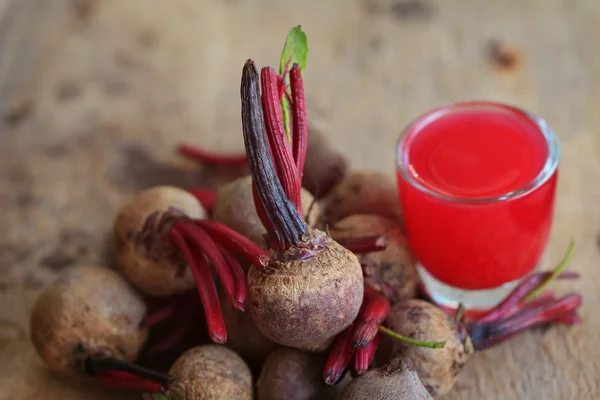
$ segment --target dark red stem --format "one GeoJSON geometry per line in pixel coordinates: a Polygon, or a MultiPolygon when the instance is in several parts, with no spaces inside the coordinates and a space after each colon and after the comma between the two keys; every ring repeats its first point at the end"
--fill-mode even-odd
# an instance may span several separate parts
{"type": "Polygon", "coordinates": [[[146,317],[141,323],[141,327],[150,327],[165,321],[173,317],[176,313],[176,308],[173,303],[169,303],[148,315],[146,317]]]}
{"type": "Polygon", "coordinates": [[[278,74],[273,68],[265,67],[261,71],[261,76],[262,94],[261,101],[264,112],[265,126],[270,146],[271,153],[277,174],[286,195],[301,216],[303,215],[300,200],[301,178],[296,167],[286,136],[283,120],[283,116],[278,91],[278,74]]]}
{"type": "Polygon", "coordinates": [[[268,231],[271,247],[278,249],[286,249],[292,246],[301,246],[308,234],[308,227],[300,214],[286,195],[285,191],[276,173],[276,169],[270,153],[261,103],[259,76],[253,61],[249,60],[244,65],[240,92],[242,107],[242,123],[246,152],[254,186],[260,203],[268,220],[263,222],[268,231]]]}
{"type": "Polygon", "coordinates": [[[385,236],[373,235],[375,236],[370,236],[358,238],[336,238],[337,242],[348,250],[356,254],[363,254],[385,250],[386,248],[385,236]]]}
{"type": "Polygon", "coordinates": [[[178,151],[181,154],[195,160],[208,164],[213,164],[235,166],[241,166],[246,165],[247,161],[246,155],[244,153],[234,154],[223,154],[210,152],[195,146],[183,144],[179,146],[178,151]]]}
{"type": "Polygon", "coordinates": [[[204,310],[209,334],[212,340],[217,343],[225,343],[227,338],[226,328],[220,308],[218,296],[213,278],[207,262],[201,254],[197,254],[187,243],[179,231],[175,229],[170,229],[169,234],[173,241],[181,251],[189,265],[194,276],[197,288],[204,310]]]}
{"type": "Polygon", "coordinates": [[[561,318],[565,315],[569,315],[579,307],[581,303],[581,296],[578,294],[569,294],[561,299],[556,300],[549,304],[545,301],[530,307],[525,307],[519,312],[508,318],[490,322],[476,322],[469,325],[468,330],[475,349],[482,350],[493,346],[523,331],[532,327],[549,323],[561,318]]]}
{"type": "MultiPolygon", "coordinates": [[[[487,322],[497,320],[509,316],[529,294],[539,287],[547,280],[551,278],[553,272],[549,271],[532,274],[525,279],[496,307],[477,319],[477,322],[487,322]]],[[[564,272],[558,275],[557,279],[576,279],[578,274],[570,272],[564,272]]]]}
{"type": "Polygon", "coordinates": [[[213,207],[216,201],[217,196],[215,192],[211,190],[207,189],[188,189],[188,192],[192,194],[200,203],[206,211],[210,214],[212,214],[213,207]]]}
{"type": "Polygon", "coordinates": [[[325,383],[329,385],[334,385],[342,378],[344,373],[347,369],[352,359],[355,350],[352,344],[352,336],[354,328],[354,324],[352,324],[339,334],[335,338],[329,352],[328,358],[325,365],[323,376],[325,383]]]}
{"type": "Polygon", "coordinates": [[[352,339],[353,346],[358,347],[363,347],[368,345],[373,339],[377,335],[378,329],[389,313],[390,307],[389,301],[377,291],[369,286],[365,286],[365,290],[363,299],[363,303],[355,322],[355,328],[352,339]]]}
{"type": "Polygon", "coordinates": [[[236,287],[236,296],[235,300],[237,301],[238,305],[233,307],[239,310],[244,310],[244,305],[246,298],[247,294],[247,290],[246,279],[244,271],[241,265],[238,260],[221,245],[219,247],[224,258],[225,258],[230,269],[230,273],[231,273],[235,281],[236,287]]]}
{"type": "Polygon", "coordinates": [[[357,375],[361,375],[368,370],[369,367],[374,358],[378,345],[379,339],[379,335],[377,335],[364,347],[360,347],[355,350],[354,359],[354,365],[353,370],[357,375]]]}
{"type": "Polygon", "coordinates": [[[232,229],[224,225],[214,221],[202,220],[196,220],[195,223],[204,229],[219,243],[228,247],[230,247],[254,265],[261,266],[268,264],[269,260],[269,254],[263,249],[249,239],[232,229]]]}
{"type": "MultiPolygon", "coordinates": [[[[232,305],[237,308],[241,306],[237,301],[237,286],[228,264],[220,250],[211,237],[202,229],[190,221],[180,220],[172,227],[184,236],[189,242],[193,244],[195,249],[202,253],[211,263],[218,276],[221,283],[232,305]]],[[[240,308],[243,310],[243,303],[240,308]]]]}
{"type": "Polygon", "coordinates": [[[143,367],[110,357],[95,357],[91,356],[86,359],[84,363],[84,371],[86,374],[96,378],[103,384],[114,388],[133,389],[157,393],[169,388],[174,381],[174,377],[143,367]]]}
{"type": "Polygon", "coordinates": [[[118,371],[106,371],[99,374],[95,377],[103,386],[118,389],[125,389],[132,390],[155,393],[161,393],[168,389],[159,383],[146,379],[141,378],[126,372],[118,371]]]}
{"type": "Polygon", "coordinates": [[[300,181],[302,181],[302,177],[306,158],[308,138],[308,128],[306,110],[303,81],[301,71],[299,65],[294,63],[290,72],[291,101],[292,109],[292,143],[293,155],[300,181]]]}

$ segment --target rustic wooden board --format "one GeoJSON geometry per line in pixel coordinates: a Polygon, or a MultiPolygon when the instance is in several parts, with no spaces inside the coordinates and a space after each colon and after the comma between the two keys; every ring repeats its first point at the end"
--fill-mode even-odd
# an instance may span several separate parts
{"type": "Polygon", "coordinates": [[[414,0],[259,1],[193,0],[21,0],[12,5],[0,0],[0,110],[2,114],[0,137],[0,305],[0,399],[115,399],[114,393],[87,389],[85,383],[70,382],[47,373],[28,342],[28,313],[38,291],[64,269],[76,263],[106,263],[106,233],[120,204],[141,187],[169,183],[186,186],[214,181],[213,172],[182,161],[173,154],[174,145],[185,139],[214,149],[241,150],[239,84],[241,65],[252,56],[260,65],[276,64],[285,33],[294,24],[302,24],[309,37],[311,50],[306,77],[310,118],[329,132],[357,168],[375,168],[393,172],[394,143],[399,132],[413,117],[435,106],[462,99],[485,98],[515,103],[546,118],[559,134],[563,148],[557,213],[545,266],[559,259],[572,235],[578,246],[571,266],[585,277],[579,282],[559,284],[559,291],[578,290],[584,293],[583,325],[573,328],[558,327],[534,332],[472,358],[449,399],[594,399],[600,397],[600,315],[594,311],[600,299],[596,285],[599,280],[600,180],[600,51],[600,2],[593,0],[456,0],[452,1],[414,0]],[[496,38],[515,51],[516,57],[499,64],[490,60],[489,43],[496,38]]]}

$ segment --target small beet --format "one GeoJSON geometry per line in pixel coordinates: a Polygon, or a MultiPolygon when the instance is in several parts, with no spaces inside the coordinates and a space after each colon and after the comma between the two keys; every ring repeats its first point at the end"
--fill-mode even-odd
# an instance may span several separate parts
{"type": "Polygon", "coordinates": [[[130,285],[115,272],[106,268],[81,266],[69,269],[41,293],[36,302],[31,315],[30,328],[33,343],[38,353],[50,368],[60,373],[73,373],[78,371],[76,367],[78,359],[87,355],[105,355],[129,362],[134,362],[147,337],[147,330],[139,327],[146,313],[146,307],[143,301],[130,285]]]}
{"type": "Polygon", "coordinates": [[[217,222],[204,220],[204,210],[198,197],[184,190],[166,186],[160,186],[142,191],[121,210],[114,223],[114,241],[117,261],[124,274],[143,291],[151,295],[169,297],[185,292],[196,286],[204,311],[210,337],[214,342],[223,343],[227,341],[227,333],[213,276],[213,270],[218,278],[230,304],[238,310],[244,311],[247,288],[245,274],[239,261],[232,252],[245,257],[249,263],[265,264],[269,257],[266,251],[239,233],[217,222]]]}
{"type": "Polygon", "coordinates": [[[178,358],[170,369],[169,374],[175,377],[176,381],[172,388],[173,392],[183,392],[185,400],[249,400],[253,399],[253,388],[251,371],[241,357],[231,350],[224,346],[213,344],[208,344],[189,349],[178,358]]]}
{"type": "Polygon", "coordinates": [[[417,291],[418,279],[415,259],[409,247],[407,239],[401,227],[397,221],[377,215],[358,214],[343,218],[332,225],[329,229],[331,236],[342,243],[348,239],[372,236],[380,236],[385,244],[385,249],[357,255],[363,268],[365,284],[374,288],[387,297],[391,304],[415,297],[417,291]]]}
{"type": "Polygon", "coordinates": [[[386,400],[432,400],[432,398],[414,370],[407,365],[411,362],[400,358],[397,358],[392,360],[387,364],[379,368],[371,370],[351,382],[344,390],[338,400],[365,400],[369,399],[386,400]]]}
{"type": "Polygon", "coordinates": [[[334,386],[325,385],[320,375],[325,363],[325,357],[319,354],[309,353],[290,348],[283,348],[271,353],[264,364],[257,385],[257,400],[320,400],[335,399],[351,378],[347,375],[347,379],[334,386]]]}
{"type": "Polygon", "coordinates": [[[65,375],[84,374],[97,378],[104,386],[159,392],[168,387],[171,381],[171,377],[131,364],[137,357],[148,335],[148,329],[139,327],[146,313],[146,307],[142,299],[122,277],[110,269],[92,266],[82,266],[69,269],[55,281],[44,289],[37,299],[32,311],[30,322],[31,338],[36,351],[50,369],[65,375]]]}
{"type": "MultiPolygon", "coordinates": [[[[267,231],[270,262],[263,267],[253,267],[248,272],[248,284],[249,308],[257,326],[268,338],[280,344],[306,350],[323,351],[336,335],[352,323],[359,310],[363,294],[363,280],[361,267],[356,256],[319,230],[309,228],[304,220],[301,202],[301,171],[297,167],[304,164],[305,153],[294,150],[297,143],[304,143],[307,129],[293,130],[292,147],[286,140],[277,85],[278,75],[271,67],[262,68],[260,83],[259,74],[253,62],[248,60],[243,69],[241,90],[243,131],[246,151],[253,182],[253,193],[258,214],[267,231]]],[[[294,63],[290,75],[292,98],[303,97],[302,79],[298,65],[294,63]]],[[[294,127],[306,127],[305,109],[293,102],[294,127]]]]}
{"type": "Polygon", "coordinates": [[[343,155],[334,149],[326,136],[321,132],[313,128],[309,128],[306,159],[302,181],[302,185],[312,194],[318,198],[322,198],[328,195],[331,190],[346,176],[349,167],[349,163],[343,155]]]}
{"type": "Polygon", "coordinates": [[[412,360],[419,377],[432,396],[444,395],[453,387],[458,376],[474,350],[469,335],[465,329],[441,309],[430,303],[415,298],[393,306],[385,322],[387,327],[398,334],[422,341],[446,341],[443,348],[433,349],[411,345],[386,335],[382,335],[378,355],[384,363],[394,358],[400,356],[408,358],[412,360]]]}
{"type": "MultiPolygon", "coordinates": [[[[214,205],[212,218],[217,221],[233,229],[258,244],[264,247],[266,245],[264,236],[267,232],[260,219],[255,208],[252,190],[252,180],[251,176],[247,176],[238,179],[223,186],[217,191],[217,198],[214,205]]],[[[304,214],[308,215],[307,222],[309,226],[313,226],[317,223],[319,212],[319,207],[317,203],[314,203],[314,198],[307,190],[301,189],[301,198],[304,214]]]]}
{"type": "Polygon", "coordinates": [[[396,184],[388,175],[378,171],[353,171],[335,186],[322,201],[322,217],[325,223],[333,223],[345,217],[356,214],[374,214],[397,220],[402,221],[401,211],[396,184]]]}
{"type": "Polygon", "coordinates": [[[122,273],[138,287],[146,293],[155,296],[170,296],[188,291],[195,287],[194,278],[191,270],[185,267],[185,260],[171,240],[162,240],[152,247],[152,251],[148,252],[135,238],[142,232],[149,215],[155,212],[166,212],[173,208],[177,208],[191,218],[206,219],[206,212],[195,196],[182,189],[166,186],[160,186],[143,190],[119,211],[114,223],[114,238],[116,259],[122,273]]]}

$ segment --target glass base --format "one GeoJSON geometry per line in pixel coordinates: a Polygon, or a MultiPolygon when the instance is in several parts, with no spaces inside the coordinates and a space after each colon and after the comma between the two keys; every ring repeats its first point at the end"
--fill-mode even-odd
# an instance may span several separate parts
{"type": "Polygon", "coordinates": [[[483,312],[496,306],[517,286],[520,280],[509,282],[497,288],[480,290],[469,290],[456,288],[448,285],[438,280],[426,271],[419,263],[417,268],[424,291],[433,301],[442,307],[449,310],[456,310],[461,302],[467,311],[483,312]]]}

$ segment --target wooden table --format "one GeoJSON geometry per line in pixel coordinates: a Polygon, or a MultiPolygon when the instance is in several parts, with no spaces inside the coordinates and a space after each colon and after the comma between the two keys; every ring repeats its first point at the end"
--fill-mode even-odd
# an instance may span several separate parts
{"type": "Polygon", "coordinates": [[[594,399],[600,397],[600,315],[595,311],[599,304],[600,255],[598,235],[600,228],[600,101],[600,3],[596,0],[456,0],[452,1],[382,0],[292,1],[190,0],[21,0],[11,4],[0,0],[3,21],[0,27],[0,125],[0,273],[0,400],[114,399],[114,393],[87,390],[84,382],[68,382],[47,372],[28,343],[28,314],[38,291],[71,264],[106,263],[106,235],[117,208],[137,190],[154,184],[212,184],[212,173],[176,157],[173,147],[184,140],[214,149],[241,150],[239,82],[244,59],[253,57],[259,65],[276,65],[285,33],[299,23],[308,34],[311,51],[305,80],[311,121],[326,130],[342,151],[353,157],[353,167],[393,171],[395,140],[401,128],[423,111],[457,100],[481,98],[512,102],[547,119],[562,140],[561,174],[555,223],[544,265],[549,268],[561,257],[571,236],[576,238],[576,251],[570,267],[584,275],[581,281],[557,284],[558,291],[578,290],[584,294],[583,325],[532,332],[472,358],[449,399],[594,399]],[[491,57],[491,42],[501,43],[502,52],[491,57]]]}

